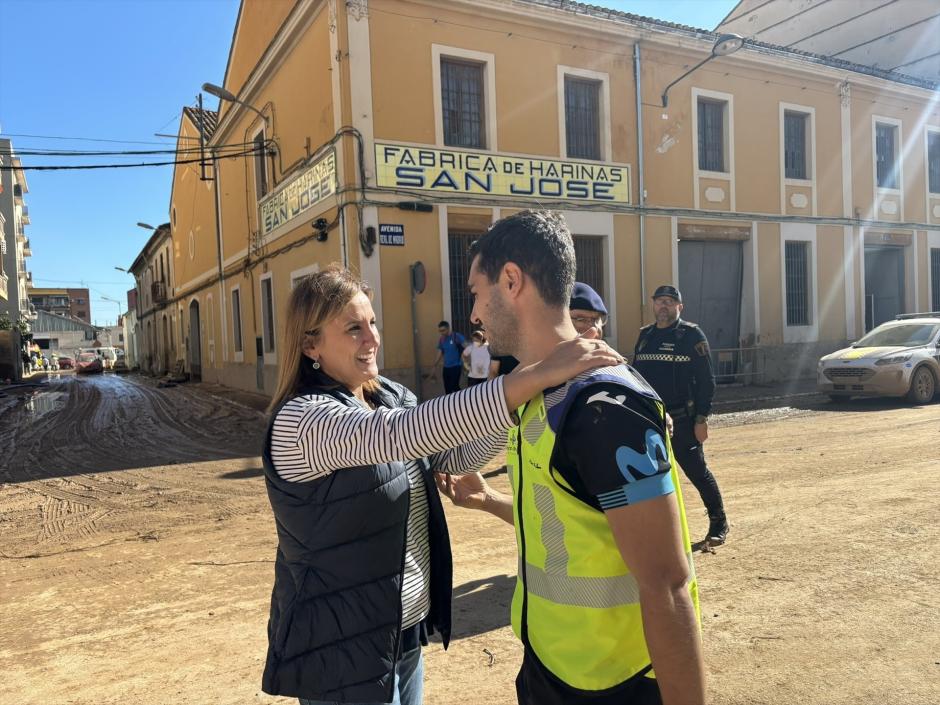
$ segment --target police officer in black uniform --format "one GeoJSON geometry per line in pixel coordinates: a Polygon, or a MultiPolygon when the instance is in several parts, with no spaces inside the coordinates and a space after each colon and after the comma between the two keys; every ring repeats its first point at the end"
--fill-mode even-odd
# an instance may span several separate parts
{"type": "Polygon", "coordinates": [[[729,528],[719,487],[705,460],[703,446],[708,436],[708,420],[715,388],[710,352],[706,337],[698,325],[679,319],[683,307],[681,294],[675,286],[662,285],[651,295],[656,322],[641,329],[634,351],[634,366],[661,397],[674,423],[672,446],[677,461],[700,495],[709,515],[709,532],[701,545],[719,546],[725,542],[729,528]]]}

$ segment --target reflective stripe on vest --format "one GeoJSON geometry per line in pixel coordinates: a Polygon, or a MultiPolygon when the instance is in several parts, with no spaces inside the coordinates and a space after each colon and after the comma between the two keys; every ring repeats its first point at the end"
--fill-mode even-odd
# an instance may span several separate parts
{"type": "MultiPolygon", "coordinates": [[[[519,551],[519,576],[513,600],[512,619],[514,631],[556,677],[574,688],[589,691],[608,689],[650,668],[650,660],[643,633],[638,586],[622,558],[604,513],[579,500],[558,473],[551,470],[550,463],[556,438],[546,419],[545,399],[540,395],[524,408],[520,426],[511,431],[507,461],[515,497],[513,507],[519,551]]],[[[682,526],[683,541],[691,565],[691,549],[674,459],[671,469],[682,526]]],[[[689,588],[698,611],[697,588],[693,571],[689,588]]],[[[644,393],[626,382],[625,387],[644,393]]]]}
{"type": "MultiPolygon", "coordinates": [[[[545,569],[527,562],[528,592],[556,603],[583,607],[606,608],[628,605],[639,604],[639,588],[635,578],[631,574],[602,577],[574,577],[568,575],[568,553],[565,541],[565,528],[556,510],[554,495],[545,485],[533,485],[535,505],[542,520],[541,531],[542,541],[547,550],[545,569]]],[[[694,578],[694,566],[691,551],[687,551],[686,556],[691,574],[694,578]]],[[[522,565],[520,561],[518,574],[522,574],[522,565]]]]}

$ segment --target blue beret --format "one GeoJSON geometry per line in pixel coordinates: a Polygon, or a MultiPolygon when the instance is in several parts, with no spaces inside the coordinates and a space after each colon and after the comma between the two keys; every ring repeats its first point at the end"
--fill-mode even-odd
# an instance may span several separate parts
{"type": "Polygon", "coordinates": [[[595,290],[585,283],[575,282],[570,300],[569,309],[593,311],[607,316],[608,312],[601,297],[597,294],[595,290]]]}

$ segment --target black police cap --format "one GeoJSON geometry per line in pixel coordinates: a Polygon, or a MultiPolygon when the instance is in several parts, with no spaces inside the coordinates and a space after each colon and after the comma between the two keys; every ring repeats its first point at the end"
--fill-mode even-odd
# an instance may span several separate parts
{"type": "Polygon", "coordinates": [[[675,287],[671,285],[660,285],[655,291],[652,296],[653,299],[663,296],[668,296],[674,298],[677,302],[681,303],[682,299],[680,291],[675,287]]]}

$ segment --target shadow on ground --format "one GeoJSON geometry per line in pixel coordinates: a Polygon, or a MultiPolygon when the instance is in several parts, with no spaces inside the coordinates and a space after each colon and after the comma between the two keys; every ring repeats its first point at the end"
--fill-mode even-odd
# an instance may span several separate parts
{"type": "MultiPolygon", "coordinates": [[[[516,577],[505,575],[495,575],[490,577],[469,582],[454,588],[452,608],[452,639],[466,638],[486,633],[510,625],[510,608],[516,577]]],[[[433,635],[432,641],[440,641],[440,635],[433,635]]]]}
{"type": "Polygon", "coordinates": [[[263,468],[258,467],[256,468],[251,468],[234,471],[222,474],[220,477],[223,479],[246,479],[263,476],[263,468]]]}

